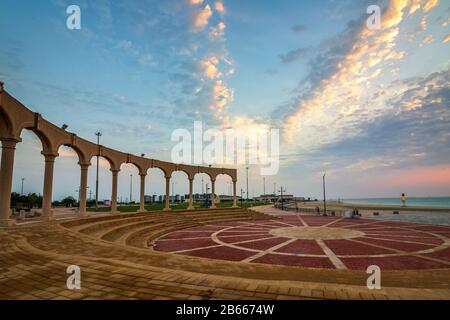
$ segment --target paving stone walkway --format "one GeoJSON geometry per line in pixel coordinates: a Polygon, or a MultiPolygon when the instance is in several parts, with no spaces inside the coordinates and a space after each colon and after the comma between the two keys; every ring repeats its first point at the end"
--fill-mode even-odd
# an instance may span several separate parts
{"type": "Polygon", "coordinates": [[[360,270],[326,270],[230,261],[222,261],[154,251],[148,244],[163,234],[190,227],[229,221],[263,221],[271,218],[235,210],[217,210],[210,213],[203,212],[151,213],[108,216],[59,222],[25,224],[11,228],[0,229],[0,299],[299,299],[450,299],[450,269],[435,270],[431,273],[426,270],[388,271],[382,274],[382,290],[368,290],[365,285],[368,274],[360,270]],[[68,275],[66,271],[69,264],[81,267],[81,290],[68,290],[66,286],[68,275]]]}

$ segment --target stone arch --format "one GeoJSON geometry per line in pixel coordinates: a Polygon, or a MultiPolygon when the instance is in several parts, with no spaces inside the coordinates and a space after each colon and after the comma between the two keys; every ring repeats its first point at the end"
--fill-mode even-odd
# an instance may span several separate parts
{"type": "Polygon", "coordinates": [[[200,180],[199,179],[199,175],[202,176],[202,175],[207,177],[208,179],[209,177],[209,181],[204,181],[204,184],[203,193],[207,193],[208,192],[206,189],[206,183],[211,183],[212,181],[211,177],[208,173],[202,172],[198,172],[194,174],[194,193],[197,193],[202,194],[202,188],[200,180]],[[200,184],[198,183],[200,182],[200,184]]]}
{"type": "Polygon", "coordinates": [[[189,172],[180,168],[181,169],[172,171],[171,178],[171,197],[172,195],[176,196],[178,194],[181,196],[179,197],[189,194],[189,183],[190,177],[189,172]],[[180,176],[181,174],[184,178],[184,179],[180,176]],[[179,180],[182,179],[182,181],[179,180]],[[179,181],[174,181],[177,180],[179,181]],[[179,191],[182,190],[184,191],[179,191]]]}
{"type": "Polygon", "coordinates": [[[90,164],[90,160],[83,150],[82,150],[77,146],[71,143],[62,143],[64,144],[60,144],[56,149],[56,150],[59,154],[59,150],[62,146],[71,148],[77,154],[79,162],[79,164],[90,164]]]}
{"type": "Polygon", "coordinates": [[[103,158],[108,161],[108,162],[110,166],[110,170],[118,170],[120,169],[120,165],[117,165],[112,158],[107,155],[106,155],[99,153],[100,154],[91,155],[89,159],[88,163],[92,163],[93,159],[97,157],[98,156],[101,158],[103,158]]]}
{"type": "Polygon", "coordinates": [[[133,163],[129,162],[122,162],[119,168],[120,170],[118,174],[118,196],[122,203],[139,203],[140,195],[140,176],[141,170],[139,166],[133,163]],[[132,189],[130,190],[130,181],[132,189]],[[132,193],[130,198],[130,191],[132,193]]]}
{"type": "Polygon", "coordinates": [[[163,172],[165,177],[171,177],[173,171],[172,170],[168,170],[166,167],[162,166],[156,164],[149,168],[149,169],[156,168],[162,171],[163,172]]]}
{"type": "Polygon", "coordinates": [[[128,162],[124,162],[119,165],[121,166],[125,164],[129,164],[132,165],[136,168],[137,168],[139,174],[145,174],[147,170],[145,170],[145,168],[141,167],[143,166],[134,161],[126,161],[128,162]]]}
{"type": "Polygon", "coordinates": [[[0,108],[0,138],[13,138],[14,135],[13,124],[7,113],[4,112],[2,108],[0,108]]]}
{"type": "Polygon", "coordinates": [[[42,147],[42,153],[45,154],[52,154],[57,155],[57,148],[54,148],[51,142],[51,139],[42,131],[33,127],[24,127],[20,132],[20,136],[25,128],[25,130],[27,130],[32,131],[39,139],[41,143],[42,147]]]}
{"type": "Polygon", "coordinates": [[[225,190],[224,194],[232,196],[232,178],[229,174],[225,173],[220,173],[216,175],[216,191],[218,194],[222,191],[220,190],[225,190]],[[225,182],[226,184],[224,187],[223,183],[225,182]],[[225,180],[229,180],[230,181],[223,181],[225,180]]]}
{"type": "Polygon", "coordinates": [[[152,166],[147,169],[145,173],[147,174],[146,185],[146,190],[148,190],[148,194],[152,196],[156,194],[156,201],[158,201],[160,195],[164,195],[164,186],[166,173],[165,172],[162,168],[158,167],[154,167],[152,166]]]}
{"type": "Polygon", "coordinates": [[[54,174],[53,185],[52,200],[61,200],[67,196],[71,196],[79,202],[81,185],[80,184],[80,161],[82,161],[76,149],[69,145],[60,145],[57,150],[58,155],[55,159],[54,166],[54,174]]]}

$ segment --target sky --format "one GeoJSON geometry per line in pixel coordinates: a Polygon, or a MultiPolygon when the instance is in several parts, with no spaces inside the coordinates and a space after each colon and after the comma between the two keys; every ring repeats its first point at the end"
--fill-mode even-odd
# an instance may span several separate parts
{"type": "MultiPolygon", "coordinates": [[[[101,144],[129,153],[170,161],[175,142],[171,141],[171,133],[178,128],[192,130],[194,121],[202,121],[205,128],[280,128],[280,168],[278,174],[265,177],[265,193],[284,188],[288,194],[320,198],[322,193],[322,175],[326,172],[328,198],[398,197],[403,192],[410,196],[449,196],[450,189],[450,2],[439,0],[288,0],[272,1],[250,0],[152,0],[41,1],[1,0],[0,21],[0,80],[4,82],[6,90],[29,108],[56,125],[68,124],[71,131],[88,140],[95,141],[94,131],[102,131],[101,144]],[[68,6],[74,4],[81,8],[81,29],[69,30],[66,25],[68,6]],[[367,28],[367,9],[372,4],[381,8],[380,29],[367,28]]],[[[16,153],[13,191],[20,192],[24,177],[24,192],[42,193],[44,163],[39,139],[32,132],[24,131],[16,153]]],[[[78,158],[72,149],[62,146],[55,164],[54,199],[77,195],[79,176],[78,158]]],[[[119,176],[119,197],[129,198],[131,181],[133,199],[138,200],[138,171],[132,164],[123,164],[119,176]]],[[[111,177],[108,161],[100,159],[100,200],[111,196],[111,177]]],[[[164,189],[163,173],[157,169],[150,169],[146,184],[147,194],[162,194],[164,189]]],[[[250,165],[249,170],[249,196],[260,195],[264,190],[263,178],[257,165],[250,165]]],[[[184,173],[178,172],[173,175],[174,193],[187,194],[189,184],[184,173]]],[[[246,190],[246,165],[238,165],[238,190],[246,190]]],[[[219,194],[230,194],[229,180],[221,176],[216,183],[219,194]]],[[[201,192],[203,177],[206,189],[207,176],[196,175],[193,192],[201,192]]],[[[90,191],[95,188],[95,160],[89,170],[90,191]]]]}

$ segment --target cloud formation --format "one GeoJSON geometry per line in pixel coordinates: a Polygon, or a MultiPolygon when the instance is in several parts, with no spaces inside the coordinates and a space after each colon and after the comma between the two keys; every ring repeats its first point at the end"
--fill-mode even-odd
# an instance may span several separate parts
{"type": "Polygon", "coordinates": [[[300,48],[298,49],[292,50],[288,52],[285,54],[281,54],[280,57],[281,61],[286,64],[291,63],[305,56],[305,55],[308,51],[308,49],[304,48],[300,48]]]}
{"type": "Polygon", "coordinates": [[[293,25],[291,29],[292,31],[297,33],[302,32],[306,30],[306,27],[302,25],[293,25]]]}
{"type": "MultiPolygon", "coordinates": [[[[284,124],[284,138],[289,142],[304,146],[309,146],[313,144],[317,146],[357,134],[362,130],[357,127],[349,131],[348,126],[362,121],[366,121],[378,116],[390,108],[385,99],[398,94],[377,81],[380,78],[384,77],[385,73],[393,67],[392,62],[400,61],[405,57],[405,53],[396,51],[396,42],[399,35],[399,25],[406,17],[405,12],[415,12],[417,4],[423,5],[424,1],[393,0],[389,3],[382,16],[382,30],[371,30],[363,26],[359,28],[354,41],[349,51],[336,63],[335,70],[326,78],[322,79],[309,97],[301,100],[294,113],[286,117],[284,124]]],[[[424,6],[424,12],[428,12],[435,6],[436,2],[427,1],[424,6]]]]}
{"type": "Polygon", "coordinates": [[[193,28],[195,31],[199,31],[207,26],[212,15],[212,11],[210,6],[206,5],[203,9],[197,10],[194,15],[193,22],[193,28]]]}
{"type": "Polygon", "coordinates": [[[222,22],[220,22],[216,27],[212,28],[208,35],[209,35],[210,39],[216,40],[219,39],[223,39],[225,32],[226,25],[222,22]]]}
{"type": "Polygon", "coordinates": [[[222,74],[218,68],[219,60],[217,57],[213,56],[210,57],[205,59],[200,62],[200,66],[202,70],[203,74],[203,76],[207,78],[208,79],[214,79],[219,77],[223,75],[222,74]]]}
{"type": "Polygon", "coordinates": [[[215,2],[215,10],[220,13],[222,14],[225,13],[225,8],[222,1],[219,0],[215,2]]]}

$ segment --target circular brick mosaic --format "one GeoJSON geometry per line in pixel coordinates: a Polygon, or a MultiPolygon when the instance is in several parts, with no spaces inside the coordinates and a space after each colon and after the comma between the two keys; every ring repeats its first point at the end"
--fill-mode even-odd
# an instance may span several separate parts
{"type": "Polygon", "coordinates": [[[330,217],[289,214],[269,220],[244,221],[213,224],[181,230],[164,235],[155,241],[155,250],[199,257],[235,261],[317,268],[364,269],[371,265],[376,265],[385,270],[418,269],[445,269],[450,267],[450,227],[411,223],[330,217]]]}
{"type": "Polygon", "coordinates": [[[322,227],[308,227],[304,226],[302,227],[290,227],[278,228],[270,230],[269,233],[275,236],[285,237],[290,238],[296,239],[319,240],[342,239],[346,239],[360,237],[366,235],[361,231],[342,228],[322,227]]]}

